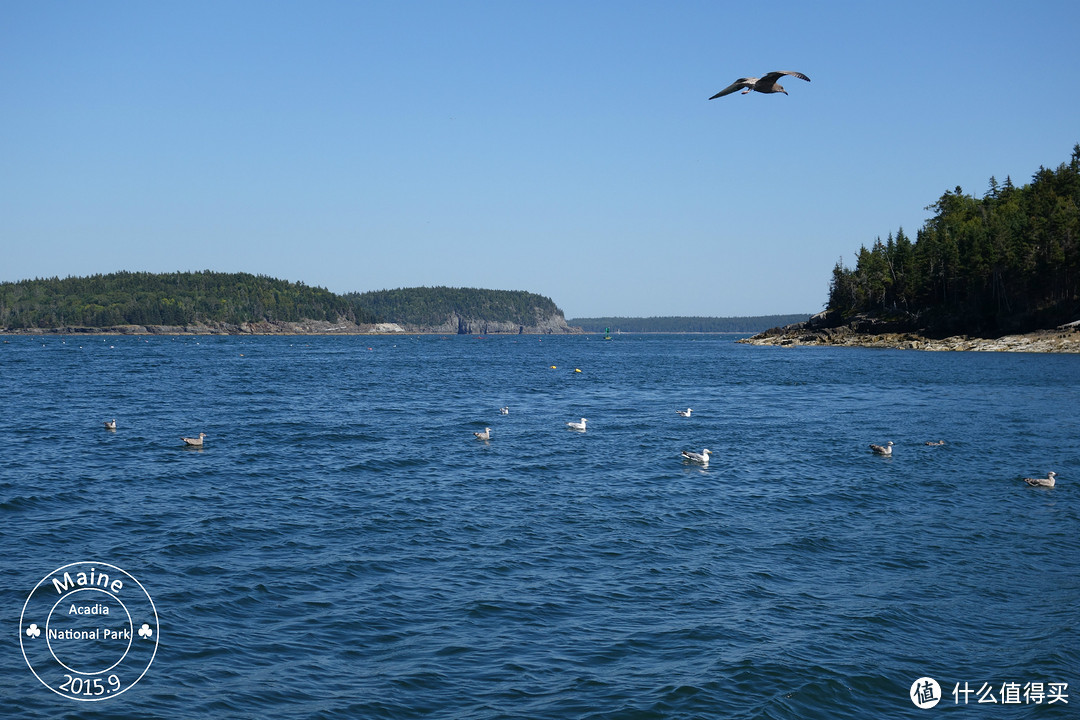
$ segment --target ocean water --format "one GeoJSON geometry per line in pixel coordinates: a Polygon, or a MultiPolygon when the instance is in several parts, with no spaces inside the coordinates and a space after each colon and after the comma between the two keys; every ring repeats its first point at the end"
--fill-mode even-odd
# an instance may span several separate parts
{"type": "Polygon", "coordinates": [[[22,720],[53,718],[914,718],[955,711],[978,718],[1075,717],[1080,690],[1080,356],[742,346],[729,336],[621,335],[607,343],[597,336],[439,337],[11,337],[0,346],[0,394],[5,436],[0,474],[0,538],[7,555],[0,590],[0,691],[4,717],[22,720]],[[114,600],[153,636],[134,636],[128,656],[108,644],[28,637],[28,617],[48,617],[52,628],[93,626],[35,590],[60,568],[87,563],[126,581],[114,600]],[[918,709],[908,691],[923,676],[941,685],[936,709],[918,709]],[[1029,488],[1022,477],[1058,472],[1057,488],[1029,488]],[[681,450],[712,450],[709,467],[686,464],[681,450]],[[893,458],[874,457],[866,446],[892,440],[893,458]],[[207,433],[203,449],[185,448],[179,437],[207,433]],[[65,674],[79,701],[56,691],[65,674]],[[588,417],[584,434],[565,424],[588,417]],[[492,429],[488,443],[472,434],[492,429]]]}

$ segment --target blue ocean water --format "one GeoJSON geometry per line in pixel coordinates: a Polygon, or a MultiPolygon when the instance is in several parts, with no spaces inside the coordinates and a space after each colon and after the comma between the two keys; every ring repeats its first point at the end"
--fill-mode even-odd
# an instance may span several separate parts
{"type": "Polygon", "coordinates": [[[0,346],[0,398],[6,435],[0,473],[0,539],[7,554],[0,592],[0,695],[8,718],[866,718],[927,717],[965,703],[973,717],[1072,717],[1080,698],[1080,356],[743,346],[729,336],[621,335],[607,343],[596,336],[440,337],[12,337],[0,346]],[[140,581],[157,609],[156,654],[141,680],[116,697],[82,703],[49,691],[24,657],[22,612],[35,585],[55,569],[84,560],[119,567],[140,581]],[[1067,683],[1067,698],[1003,702],[1011,685],[1067,683]],[[917,709],[908,691],[921,676],[938,680],[942,698],[935,710],[917,709]],[[1057,471],[1057,488],[1029,488],[1021,478],[1057,471]],[[708,468],[684,463],[680,450],[712,450],[708,468]],[[893,458],[874,457],[866,445],[892,440],[893,458]],[[207,433],[203,449],[185,448],[179,437],[207,433]],[[565,427],[583,416],[590,422],[584,434],[565,427]],[[492,429],[488,443],[472,434],[492,429]]]}

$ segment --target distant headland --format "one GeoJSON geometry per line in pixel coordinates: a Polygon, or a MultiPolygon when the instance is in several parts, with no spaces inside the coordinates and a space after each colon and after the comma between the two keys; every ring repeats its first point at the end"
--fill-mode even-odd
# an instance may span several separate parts
{"type": "Polygon", "coordinates": [[[946,192],[929,209],[934,211],[912,242],[901,228],[883,243],[879,237],[870,248],[860,248],[854,270],[837,261],[832,276],[826,310],[804,322],[778,327],[743,341],[752,344],[797,345],[847,345],[956,350],[960,349],[1059,352],[1080,352],[1080,144],[1074,146],[1070,161],[1053,170],[1040,166],[1031,183],[1017,188],[1008,176],[1002,184],[992,177],[981,200],[964,193],[960,187],[946,192]]]}
{"type": "Polygon", "coordinates": [[[567,321],[587,332],[666,333],[720,333],[741,334],[756,333],[771,327],[799,322],[808,318],[810,313],[797,314],[752,316],[718,317],[688,316],[621,317],[573,318],[567,321]]]}

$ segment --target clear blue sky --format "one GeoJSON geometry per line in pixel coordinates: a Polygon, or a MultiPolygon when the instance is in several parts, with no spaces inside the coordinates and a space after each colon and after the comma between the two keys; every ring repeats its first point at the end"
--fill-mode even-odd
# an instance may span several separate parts
{"type": "Polygon", "coordinates": [[[1040,165],[1057,167],[1080,140],[1080,2],[796,2],[752,3],[604,0],[383,2],[194,0],[142,2],[0,0],[0,280],[141,270],[158,272],[205,269],[259,273],[348,292],[429,284],[526,290],[550,296],[569,316],[746,315],[817,311],[823,307],[832,265],[900,227],[913,236],[929,214],[924,208],[955,185],[981,197],[991,175],[1027,184],[1040,165]],[[708,97],[740,76],[797,70],[813,79],[783,81],[790,94],[708,97]]]}

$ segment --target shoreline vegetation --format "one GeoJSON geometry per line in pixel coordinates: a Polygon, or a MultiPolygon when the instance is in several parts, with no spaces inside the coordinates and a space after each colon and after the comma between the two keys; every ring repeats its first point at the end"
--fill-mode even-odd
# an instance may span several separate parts
{"type": "Polygon", "coordinates": [[[879,237],[869,249],[861,246],[853,269],[839,261],[833,269],[825,311],[804,322],[775,328],[743,341],[752,344],[890,347],[931,350],[1078,352],[1080,316],[1080,144],[1076,144],[1069,160],[1052,170],[1041,166],[1030,183],[1017,188],[1008,176],[1002,184],[992,176],[981,199],[964,193],[959,186],[943,195],[926,209],[934,212],[911,241],[901,228],[883,243],[879,237]]]}
{"type": "Polygon", "coordinates": [[[615,332],[698,333],[748,333],[806,318],[808,314],[725,318],[713,317],[593,318],[585,328],[567,322],[561,309],[549,298],[529,292],[470,288],[420,287],[339,295],[322,288],[248,273],[220,273],[208,271],[157,274],[127,271],[86,277],[52,278],[0,283],[0,335],[387,335],[410,334],[461,335],[539,335],[605,332],[604,322],[615,332]]]}
{"type": "Polygon", "coordinates": [[[424,287],[339,295],[322,288],[248,273],[223,273],[208,271],[157,274],[127,271],[87,277],[52,278],[0,283],[0,332],[16,334],[384,334],[411,333],[452,334],[557,334],[582,332],[566,323],[563,313],[549,298],[528,292],[468,288],[424,287]]]}

